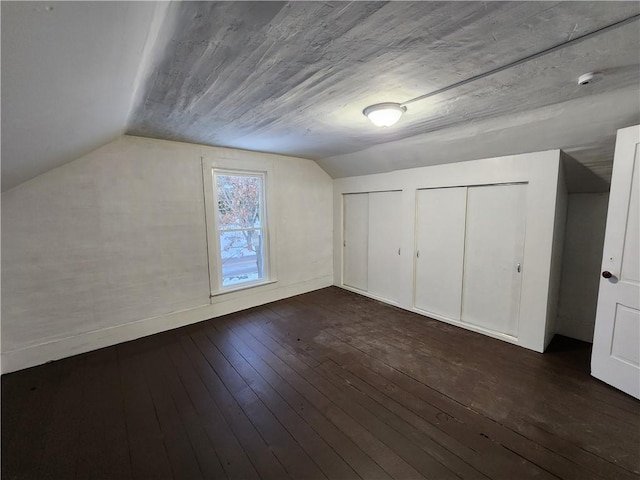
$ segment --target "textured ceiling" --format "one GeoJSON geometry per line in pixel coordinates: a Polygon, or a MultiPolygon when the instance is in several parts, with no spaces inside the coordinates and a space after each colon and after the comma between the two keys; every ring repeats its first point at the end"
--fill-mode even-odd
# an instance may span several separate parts
{"type": "Polygon", "coordinates": [[[638,18],[615,28],[605,27],[640,14],[639,2],[89,2],[2,2],[2,187],[6,189],[90,151],[124,132],[136,135],[293,155],[315,159],[333,178],[562,147],[606,182],[610,174],[616,129],[640,122],[640,22],[638,18]],[[373,126],[361,113],[365,106],[386,101],[405,102],[595,32],[589,38],[411,105],[398,124],[385,130],[373,126]],[[583,88],[576,85],[577,76],[588,71],[602,72],[593,83],[583,88]]]}
{"type": "MultiPolygon", "coordinates": [[[[510,63],[640,13],[636,2],[291,2],[224,2],[175,4],[163,34],[169,39],[145,85],[143,98],[135,112],[129,130],[130,134],[296,155],[318,160],[365,150],[374,145],[525,112],[532,112],[555,103],[577,108],[593,96],[639,85],[639,21],[633,22],[431,98],[409,105],[407,113],[396,126],[386,129],[374,128],[361,113],[366,105],[386,101],[402,102],[510,63]],[[588,87],[577,87],[576,80],[580,74],[595,70],[603,74],[588,87]]],[[[592,150],[574,150],[594,165],[594,147],[604,163],[611,161],[611,138],[607,132],[606,145],[592,145],[592,150]]],[[[638,121],[638,102],[631,114],[622,111],[616,128],[638,121]]],[[[539,150],[577,145],[550,144],[542,138],[529,147],[539,150]]],[[[356,163],[348,172],[340,168],[326,169],[334,176],[360,173],[356,163]]],[[[504,145],[505,153],[518,153],[516,145],[504,145]]],[[[606,177],[608,166],[597,172],[606,177]]],[[[529,122],[540,118],[532,115],[529,122]]]]}

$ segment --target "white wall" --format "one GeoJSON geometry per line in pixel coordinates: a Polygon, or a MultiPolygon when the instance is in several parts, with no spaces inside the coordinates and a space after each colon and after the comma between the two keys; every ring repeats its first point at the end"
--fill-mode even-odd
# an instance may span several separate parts
{"type": "MultiPolygon", "coordinates": [[[[524,253],[520,324],[518,339],[494,333],[459,322],[449,322],[542,352],[550,338],[546,327],[554,308],[548,304],[556,298],[549,294],[549,286],[553,286],[552,265],[556,209],[562,206],[556,203],[561,163],[559,149],[545,152],[517,155],[397,171],[387,173],[345,178],[334,180],[334,285],[342,286],[342,194],[349,193],[394,190],[402,190],[402,219],[403,229],[401,233],[402,251],[408,253],[401,256],[399,306],[414,311],[412,295],[416,188],[527,182],[526,237],[524,253]]],[[[556,248],[556,255],[560,254],[556,248]]]]}
{"type": "Polygon", "coordinates": [[[2,193],[2,370],[6,372],[98,348],[330,285],[332,280],[332,180],[312,161],[297,158],[125,136],[79,159],[2,193]],[[249,159],[267,161],[273,166],[276,187],[273,212],[276,224],[278,283],[215,297],[210,305],[201,159],[223,155],[228,159],[249,159]]]}
{"type": "Polygon", "coordinates": [[[608,203],[608,193],[577,193],[568,195],[568,208],[558,315],[557,333],[570,337],[589,342],[593,341],[597,301],[608,203]]]}
{"type": "MultiPolygon", "coordinates": [[[[551,265],[551,272],[548,291],[549,293],[547,304],[547,322],[545,336],[545,345],[548,345],[556,333],[561,279],[562,277],[562,261],[564,254],[564,241],[567,217],[567,212],[568,196],[565,170],[564,166],[566,162],[562,161],[558,170],[558,180],[556,198],[551,265]]],[[[563,159],[566,156],[564,152],[560,152],[563,159]]]]}

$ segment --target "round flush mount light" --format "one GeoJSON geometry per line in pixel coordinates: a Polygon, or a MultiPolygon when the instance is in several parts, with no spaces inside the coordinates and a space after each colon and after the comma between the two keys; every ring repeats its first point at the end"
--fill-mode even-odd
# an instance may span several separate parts
{"type": "Polygon", "coordinates": [[[369,106],[363,110],[363,114],[375,125],[381,127],[388,127],[395,124],[406,110],[406,107],[402,106],[401,104],[388,102],[389,103],[382,103],[369,106]]]}

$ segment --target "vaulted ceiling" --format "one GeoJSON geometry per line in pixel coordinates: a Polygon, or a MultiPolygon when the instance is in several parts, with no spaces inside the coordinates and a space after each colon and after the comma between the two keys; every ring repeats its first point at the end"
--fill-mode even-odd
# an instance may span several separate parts
{"type": "Polygon", "coordinates": [[[74,158],[122,133],[314,158],[333,178],[562,147],[602,179],[609,180],[616,129],[640,122],[640,5],[635,2],[418,2],[98,2],[2,2],[2,178],[3,190],[74,158]],[[463,85],[407,105],[408,110],[397,125],[384,129],[375,127],[361,114],[365,106],[386,101],[403,102],[459,83],[463,85]],[[577,76],[590,71],[599,72],[589,85],[577,86],[577,76]]]}

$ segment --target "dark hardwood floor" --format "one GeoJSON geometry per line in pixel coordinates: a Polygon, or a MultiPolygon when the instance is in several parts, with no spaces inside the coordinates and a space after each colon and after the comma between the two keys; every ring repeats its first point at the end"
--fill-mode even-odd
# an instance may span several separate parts
{"type": "Polygon", "coordinates": [[[249,479],[402,479],[419,478],[442,479],[638,479],[640,470],[640,403],[589,376],[590,345],[558,336],[544,356],[331,287],[246,311],[3,376],[2,381],[2,479],[197,479],[224,478],[249,479]]]}

